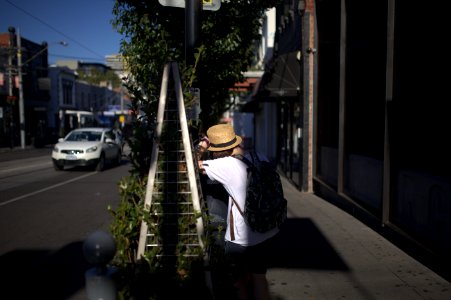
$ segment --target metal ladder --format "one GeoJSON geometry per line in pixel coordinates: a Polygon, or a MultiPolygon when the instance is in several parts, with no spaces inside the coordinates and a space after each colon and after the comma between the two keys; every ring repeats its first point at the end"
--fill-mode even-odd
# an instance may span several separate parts
{"type": "Polygon", "coordinates": [[[201,256],[205,259],[203,208],[204,204],[197,165],[194,159],[194,151],[189,133],[178,67],[176,63],[168,63],[164,69],[157,116],[157,124],[153,146],[145,198],[145,209],[148,213],[141,225],[140,235],[137,256],[149,259],[151,256],[155,263],[165,268],[173,268],[180,263],[180,257],[186,259],[195,258],[201,256]],[[171,73],[174,89],[170,90],[171,73]]]}

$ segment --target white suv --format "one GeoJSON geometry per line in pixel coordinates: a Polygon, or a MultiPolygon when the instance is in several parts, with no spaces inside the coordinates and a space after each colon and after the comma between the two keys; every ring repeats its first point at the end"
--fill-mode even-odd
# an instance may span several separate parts
{"type": "Polygon", "coordinates": [[[118,165],[121,163],[122,155],[120,141],[111,128],[80,128],[72,131],[64,138],[60,138],[54,147],[52,153],[52,158],[55,170],[63,170],[65,166],[92,166],[94,170],[101,171],[104,169],[107,162],[111,162],[118,165]]]}

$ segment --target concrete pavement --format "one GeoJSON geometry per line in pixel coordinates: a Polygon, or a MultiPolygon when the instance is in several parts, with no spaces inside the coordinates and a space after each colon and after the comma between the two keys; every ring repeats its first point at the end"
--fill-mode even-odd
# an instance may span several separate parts
{"type": "Polygon", "coordinates": [[[268,277],[272,299],[296,300],[301,299],[330,300],[335,299],[382,300],[424,299],[451,300],[451,283],[406,253],[366,225],[344,211],[315,195],[300,192],[283,177],[284,192],[288,202],[288,220],[279,237],[275,262],[268,272],[268,277]]]}

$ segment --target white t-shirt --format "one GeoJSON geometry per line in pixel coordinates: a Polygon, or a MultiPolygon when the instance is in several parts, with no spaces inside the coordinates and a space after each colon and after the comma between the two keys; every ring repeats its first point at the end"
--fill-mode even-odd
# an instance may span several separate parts
{"type": "Polygon", "coordinates": [[[258,244],[275,235],[279,230],[277,227],[267,232],[263,233],[252,231],[250,227],[246,224],[243,217],[230,197],[232,196],[243,212],[244,210],[246,193],[247,169],[246,164],[238,159],[231,157],[225,157],[223,158],[203,161],[203,166],[208,177],[212,180],[216,180],[222,184],[229,194],[228,212],[227,221],[228,223],[225,236],[225,241],[231,241],[230,230],[230,211],[233,215],[234,231],[235,238],[232,242],[245,246],[250,246],[258,244]]]}

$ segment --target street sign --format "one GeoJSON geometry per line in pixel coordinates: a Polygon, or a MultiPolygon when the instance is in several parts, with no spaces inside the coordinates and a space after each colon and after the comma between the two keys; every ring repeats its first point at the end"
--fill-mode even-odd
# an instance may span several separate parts
{"type": "Polygon", "coordinates": [[[191,87],[189,90],[189,91],[193,96],[193,98],[191,106],[186,112],[187,118],[191,120],[197,120],[199,119],[199,115],[201,111],[200,104],[200,90],[199,88],[191,87]]]}
{"type": "MultiPolygon", "coordinates": [[[[215,11],[219,10],[221,2],[220,0],[202,0],[202,9],[204,10],[208,10],[215,11]]],[[[185,8],[185,1],[187,0],[159,0],[159,3],[164,6],[178,7],[185,8]]]]}

